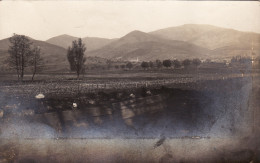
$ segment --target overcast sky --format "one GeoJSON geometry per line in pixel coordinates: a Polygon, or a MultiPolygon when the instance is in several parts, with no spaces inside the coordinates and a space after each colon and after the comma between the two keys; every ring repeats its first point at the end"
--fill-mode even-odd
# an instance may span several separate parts
{"type": "Polygon", "coordinates": [[[208,24],[235,29],[243,31],[248,31],[260,33],[260,2],[246,2],[232,1],[234,2],[198,1],[194,2],[188,1],[184,2],[180,1],[127,1],[100,1],[96,2],[90,1],[80,1],[76,2],[70,1],[50,1],[46,2],[28,1],[0,1],[0,39],[9,37],[14,33],[27,35],[35,39],[45,40],[58,35],[67,34],[78,37],[92,37],[115,38],[121,37],[129,32],[133,30],[140,30],[146,32],[173,26],[177,26],[185,24],[208,24]]]}

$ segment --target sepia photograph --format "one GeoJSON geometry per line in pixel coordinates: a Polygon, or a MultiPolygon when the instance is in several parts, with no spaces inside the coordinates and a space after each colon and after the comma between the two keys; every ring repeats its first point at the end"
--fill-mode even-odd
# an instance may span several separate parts
{"type": "Polygon", "coordinates": [[[260,21],[260,1],[28,1],[23,1],[0,1],[0,163],[142,163],[146,162],[153,163],[227,162],[254,163],[260,162],[260,21]]]}

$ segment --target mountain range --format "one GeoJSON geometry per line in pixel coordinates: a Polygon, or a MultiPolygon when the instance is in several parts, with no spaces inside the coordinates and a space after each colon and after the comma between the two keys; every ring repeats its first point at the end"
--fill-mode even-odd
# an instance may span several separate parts
{"type": "Polygon", "coordinates": [[[139,31],[132,31],[126,35],[115,41],[114,41],[107,45],[97,50],[92,51],[87,54],[90,56],[95,56],[102,57],[106,56],[106,58],[112,59],[119,58],[125,60],[129,60],[138,58],[141,60],[146,60],[167,59],[171,59],[175,58],[182,59],[192,57],[200,58],[205,57],[203,58],[208,58],[209,50],[187,42],[175,40],[169,40],[157,37],[150,34],[139,31]]]}
{"type": "Polygon", "coordinates": [[[226,46],[228,46],[236,44],[241,44],[255,42],[255,43],[259,42],[260,35],[255,33],[249,32],[242,32],[232,29],[223,28],[210,25],[206,25],[202,24],[203,25],[190,24],[186,24],[181,26],[176,27],[172,27],[150,32],[150,34],[166,39],[173,40],[179,40],[195,44],[196,45],[212,50],[226,46]]]}
{"type": "MultiPolygon", "coordinates": [[[[198,58],[205,59],[229,59],[234,56],[238,55],[243,56],[250,56],[253,50],[256,56],[260,56],[260,34],[249,32],[243,32],[232,29],[228,29],[209,25],[187,24],[181,26],[165,28],[147,33],[140,31],[133,31],[120,38],[111,39],[92,37],[87,37],[81,38],[87,47],[86,56],[99,57],[110,59],[117,59],[130,60],[138,58],[141,60],[170,59],[198,58]]],[[[53,37],[45,41],[31,39],[34,44],[41,47],[43,54],[42,56],[48,68],[54,70],[68,70],[68,64],[66,56],[66,50],[77,37],[66,35],[62,35],[53,37]]],[[[8,56],[8,49],[10,44],[8,38],[6,39],[0,40],[0,62],[3,62],[8,56]]]]}
{"type": "Polygon", "coordinates": [[[218,59],[226,58],[230,59],[232,57],[237,55],[244,56],[250,56],[253,48],[255,52],[258,57],[260,54],[260,34],[251,32],[243,32],[232,29],[223,28],[210,25],[187,24],[180,26],[167,28],[151,32],[149,33],[158,37],[171,40],[179,40],[191,43],[211,50],[209,57],[213,58],[220,58],[218,59]]]}

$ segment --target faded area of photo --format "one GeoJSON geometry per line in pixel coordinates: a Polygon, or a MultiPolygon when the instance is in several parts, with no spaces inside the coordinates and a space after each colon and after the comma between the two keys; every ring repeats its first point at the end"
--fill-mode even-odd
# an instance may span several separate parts
{"type": "Polygon", "coordinates": [[[0,54],[0,162],[152,162],[260,162],[260,143],[258,137],[260,133],[259,101],[260,93],[260,32],[257,27],[260,27],[260,22],[252,13],[256,14],[260,12],[258,2],[143,2],[84,2],[29,2],[0,2],[0,19],[1,23],[0,54]],[[239,20],[236,19],[238,9],[242,13],[239,20]],[[250,20],[247,25],[242,21],[250,20]],[[213,12],[204,16],[209,10],[213,12]],[[19,15],[21,9],[25,10],[19,15]]]}

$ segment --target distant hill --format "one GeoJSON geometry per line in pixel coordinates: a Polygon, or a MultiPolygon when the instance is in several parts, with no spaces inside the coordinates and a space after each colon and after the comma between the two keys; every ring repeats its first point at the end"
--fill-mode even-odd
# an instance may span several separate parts
{"type": "Polygon", "coordinates": [[[200,47],[196,45],[182,41],[167,40],[139,31],[134,31],[129,33],[123,37],[97,50],[92,51],[88,53],[88,56],[95,56],[102,57],[110,59],[121,58],[119,59],[127,60],[136,59],[137,57],[141,60],[169,59],[177,58],[181,59],[188,58],[195,58],[206,57],[210,52],[208,49],[200,47]]]}
{"type": "MultiPolygon", "coordinates": [[[[52,44],[47,43],[43,41],[35,40],[31,39],[34,45],[39,46],[40,46],[43,54],[42,53],[42,57],[44,61],[46,66],[46,70],[58,71],[63,70],[68,70],[69,66],[69,62],[68,64],[66,53],[67,55],[66,49],[63,48],[52,44]]],[[[1,65],[6,66],[4,62],[7,58],[9,56],[8,49],[10,44],[9,39],[9,38],[1,40],[0,41],[0,62],[4,63],[1,65]]]]}
{"type": "Polygon", "coordinates": [[[252,44],[250,43],[244,43],[242,44],[236,44],[222,47],[212,50],[211,55],[210,53],[211,58],[218,58],[229,59],[233,57],[234,56],[252,56],[252,53],[254,53],[255,57],[260,57],[260,43],[256,44],[253,45],[253,51],[252,48],[252,44]]]}
{"type": "MultiPolygon", "coordinates": [[[[218,50],[216,49],[229,46],[232,47],[239,47],[249,43],[259,44],[260,40],[260,34],[247,32],[243,32],[231,29],[222,28],[210,25],[188,24],[180,26],[167,28],[151,32],[149,33],[151,34],[158,37],[171,40],[179,40],[187,42],[213,50],[218,50]]],[[[250,49],[246,49],[251,51],[251,46],[250,49]]]]}
{"type": "MultiPolygon", "coordinates": [[[[254,52],[256,57],[260,57],[260,34],[247,32],[242,32],[231,29],[227,29],[208,25],[202,25],[189,24],[181,26],[166,28],[148,33],[137,31],[133,31],[118,39],[108,39],[92,37],[87,37],[83,38],[83,42],[86,44],[88,51],[86,52],[87,64],[103,64],[107,62],[107,59],[116,60],[134,60],[138,58],[141,61],[145,60],[168,59],[184,59],[188,58],[215,59],[229,59],[236,55],[245,56],[251,56],[252,52],[254,52]]],[[[72,41],[77,39],[76,37],[65,35],[61,35],[52,38],[46,41],[35,40],[30,38],[35,45],[41,47],[43,54],[42,56],[45,62],[46,67],[45,71],[69,71],[69,64],[67,60],[67,47],[70,46],[72,41]]],[[[0,67],[7,67],[5,60],[8,58],[8,49],[10,44],[8,39],[0,40],[0,67]]]]}
{"type": "MultiPolygon", "coordinates": [[[[82,42],[86,44],[87,50],[88,51],[90,51],[95,50],[104,46],[112,42],[115,39],[109,39],[94,37],[85,37],[81,39],[84,41],[82,42]]],[[[73,36],[67,35],[61,35],[59,36],[58,36],[51,38],[45,41],[47,42],[55,45],[60,46],[66,49],[70,46],[71,46],[73,40],[78,40],[78,38],[73,36]]]]}
{"type": "Polygon", "coordinates": [[[85,37],[83,38],[82,39],[84,43],[85,43],[87,47],[87,51],[91,51],[104,47],[106,45],[107,45],[117,39],[108,39],[104,38],[92,37],[85,37]]]}
{"type": "Polygon", "coordinates": [[[70,46],[71,46],[73,40],[77,40],[78,38],[76,37],[64,34],[65,35],[61,35],[53,37],[45,41],[45,42],[55,45],[62,47],[66,49],[70,46]]]}

